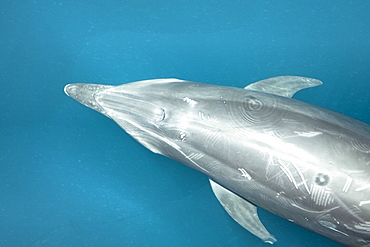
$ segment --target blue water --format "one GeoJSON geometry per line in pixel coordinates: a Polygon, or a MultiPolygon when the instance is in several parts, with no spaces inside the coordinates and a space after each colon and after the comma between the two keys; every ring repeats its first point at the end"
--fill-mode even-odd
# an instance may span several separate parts
{"type": "MultiPolygon", "coordinates": [[[[208,83],[241,87],[258,80],[280,75],[298,75],[321,79],[325,85],[297,92],[295,98],[331,109],[370,123],[370,1],[286,1],[156,0],[94,1],[4,0],[0,4],[0,80],[1,84],[0,153],[0,246],[133,246],[226,246],[268,246],[242,228],[229,217],[218,203],[212,192],[205,176],[180,164],[150,152],[132,139],[111,120],[81,105],[64,95],[63,86],[72,82],[92,82],[115,85],[143,79],[172,77],[208,83]]],[[[286,221],[259,208],[262,221],[278,241],[275,246],[309,247],[313,246],[332,247],[341,245],[286,221]]]]}

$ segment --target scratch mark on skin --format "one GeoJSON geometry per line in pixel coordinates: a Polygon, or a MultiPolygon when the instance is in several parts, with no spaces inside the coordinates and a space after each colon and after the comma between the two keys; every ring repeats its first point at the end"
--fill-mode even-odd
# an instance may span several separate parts
{"type": "Polygon", "coordinates": [[[192,154],[188,155],[188,158],[193,160],[197,160],[201,159],[204,155],[205,154],[199,153],[190,153],[192,154]]]}
{"type": "MultiPolygon", "coordinates": [[[[170,141],[163,137],[157,134],[153,133],[152,134],[153,136],[162,141],[175,149],[184,157],[192,163],[196,167],[200,170],[206,174],[210,173],[206,169],[202,167],[190,157],[190,155],[185,154],[178,145],[171,141],[170,141]]],[[[136,123],[132,121],[127,120],[125,121],[136,127],[144,132],[145,132],[145,129],[144,129],[139,125],[136,123]]],[[[148,142],[146,147],[148,148],[151,150],[156,153],[162,154],[161,152],[154,147],[149,147],[149,144],[148,142]]],[[[135,133],[127,130],[126,131],[135,138],[139,139],[140,140],[141,139],[140,135],[135,135],[135,133]]],[[[197,159],[202,158],[198,156],[197,159]]],[[[142,143],[144,146],[146,146],[143,143],[142,143]]],[[[193,155],[194,155],[194,153],[190,154],[193,155]]]]}
{"type": "Polygon", "coordinates": [[[336,209],[340,208],[340,206],[336,206],[332,208],[326,210],[318,211],[313,210],[309,210],[305,208],[301,207],[294,203],[292,203],[292,207],[293,206],[303,211],[311,213],[327,213],[336,209]]]}
{"type": "Polygon", "coordinates": [[[355,210],[352,209],[347,206],[337,195],[333,193],[332,196],[341,208],[342,208],[347,212],[354,217],[360,222],[364,222],[364,221],[361,217],[356,214],[355,210]]]}
{"type": "Polygon", "coordinates": [[[305,188],[309,195],[310,193],[311,195],[311,191],[309,189],[306,181],[308,180],[306,179],[305,179],[303,174],[299,168],[298,168],[296,164],[292,163],[292,164],[296,170],[297,170],[300,177],[302,181],[302,182],[298,184],[299,187],[302,183],[303,184],[305,188]]]}
{"type": "Polygon", "coordinates": [[[183,101],[188,103],[191,107],[194,107],[198,102],[194,100],[187,97],[186,96],[183,100],[183,101]]]}
{"type": "Polygon", "coordinates": [[[358,191],[360,191],[370,188],[370,184],[366,184],[366,185],[359,187],[355,189],[356,193],[358,191]]]}
{"type": "Polygon", "coordinates": [[[369,232],[370,230],[370,222],[364,222],[366,223],[361,223],[357,225],[355,225],[355,229],[362,231],[364,231],[369,232]]]}
{"type": "Polygon", "coordinates": [[[244,168],[238,168],[238,170],[242,173],[242,177],[246,178],[247,180],[251,180],[252,178],[247,172],[244,168]]]}
{"type": "Polygon", "coordinates": [[[192,163],[198,168],[203,171],[207,174],[208,174],[208,170],[205,169],[196,162],[189,156],[194,155],[194,153],[190,154],[192,155],[187,155],[179,149],[177,151],[181,153],[184,157],[192,163]]]}
{"type": "Polygon", "coordinates": [[[336,221],[336,223],[336,224],[332,222],[325,220],[319,220],[318,223],[324,227],[339,233],[344,235],[348,237],[349,235],[337,229],[337,225],[339,225],[339,221],[338,223],[334,218],[332,219],[336,221]]]}
{"type": "Polygon", "coordinates": [[[343,187],[342,191],[345,193],[347,193],[352,183],[353,179],[351,177],[347,176],[346,182],[343,187]]]}
{"type": "Polygon", "coordinates": [[[298,189],[297,183],[294,178],[292,173],[291,172],[282,161],[279,160],[277,161],[280,165],[280,167],[282,170],[293,184],[294,184],[295,188],[298,189]]]}
{"type": "Polygon", "coordinates": [[[326,206],[334,201],[334,199],[330,190],[324,189],[321,187],[316,185],[312,185],[311,188],[311,192],[312,192],[311,196],[312,200],[316,203],[316,205],[326,206]]]}
{"type": "Polygon", "coordinates": [[[345,233],[334,228],[329,227],[329,229],[333,230],[334,231],[344,235],[348,237],[349,235],[345,233]]]}
{"type": "Polygon", "coordinates": [[[366,200],[368,201],[361,201],[359,204],[359,206],[364,206],[362,205],[370,204],[370,200],[366,200]]]}
{"type": "MultiPolygon", "coordinates": [[[[353,225],[353,226],[345,224],[344,225],[346,228],[358,233],[363,233],[368,234],[368,233],[370,230],[370,222],[365,221],[365,222],[353,225]]],[[[368,245],[363,245],[366,246],[368,245]]]]}
{"type": "Polygon", "coordinates": [[[323,132],[303,132],[295,131],[293,132],[299,135],[299,136],[306,137],[313,137],[319,135],[323,134],[321,133],[323,132]]]}

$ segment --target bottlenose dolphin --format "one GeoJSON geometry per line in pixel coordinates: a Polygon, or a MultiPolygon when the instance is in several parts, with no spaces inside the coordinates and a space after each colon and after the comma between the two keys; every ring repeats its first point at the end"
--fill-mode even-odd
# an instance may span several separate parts
{"type": "Polygon", "coordinates": [[[109,117],[135,139],[151,151],[181,162],[207,175],[217,198],[230,216],[246,229],[267,243],[273,243],[277,240],[265,228],[257,216],[256,205],[261,207],[296,224],[348,246],[370,246],[370,126],[364,123],[335,112],[299,101],[291,98],[298,90],[323,84],[319,80],[294,76],[281,76],[260,81],[249,85],[243,89],[223,86],[212,85],[174,79],[159,79],[134,82],[117,86],[76,83],[65,86],[65,93],[79,102],[109,117]]]}

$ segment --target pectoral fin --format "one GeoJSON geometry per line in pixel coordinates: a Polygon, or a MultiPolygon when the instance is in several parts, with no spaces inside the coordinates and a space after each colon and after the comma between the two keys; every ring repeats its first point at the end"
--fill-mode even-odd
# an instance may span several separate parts
{"type": "Polygon", "coordinates": [[[264,92],[281,96],[290,98],[299,90],[320,85],[323,83],[319,80],[310,78],[295,76],[280,76],[274,77],[256,82],[249,85],[244,88],[245,89],[257,91],[264,92]]]}
{"type": "Polygon", "coordinates": [[[257,208],[252,204],[230,191],[210,179],[210,183],[213,191],[221,204],[227,212],[233,219],[250,232],[261,239],[267,243],[273,244],[276,240],[273,235],[268,232],[260,221],[257,212],[257,208]]]}

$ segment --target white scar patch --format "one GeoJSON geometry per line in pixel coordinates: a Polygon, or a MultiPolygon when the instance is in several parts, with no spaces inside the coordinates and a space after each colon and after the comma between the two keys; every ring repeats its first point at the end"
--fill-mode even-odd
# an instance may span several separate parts
{"type": "Polygon", "coordinates": [[[187,97],[186,96],[183,100],[183,101],[188,103],[188,104],[193,107],[198,103],[196,101],[191,99],[187,97]]]}
{"type": "Polygon", "coordinates": [[[251,180],[252,178],[247,172],[244,168],[238,168],[238,170],[242,173],[242,177],[246,178],[247,180],[251,180]]]}

